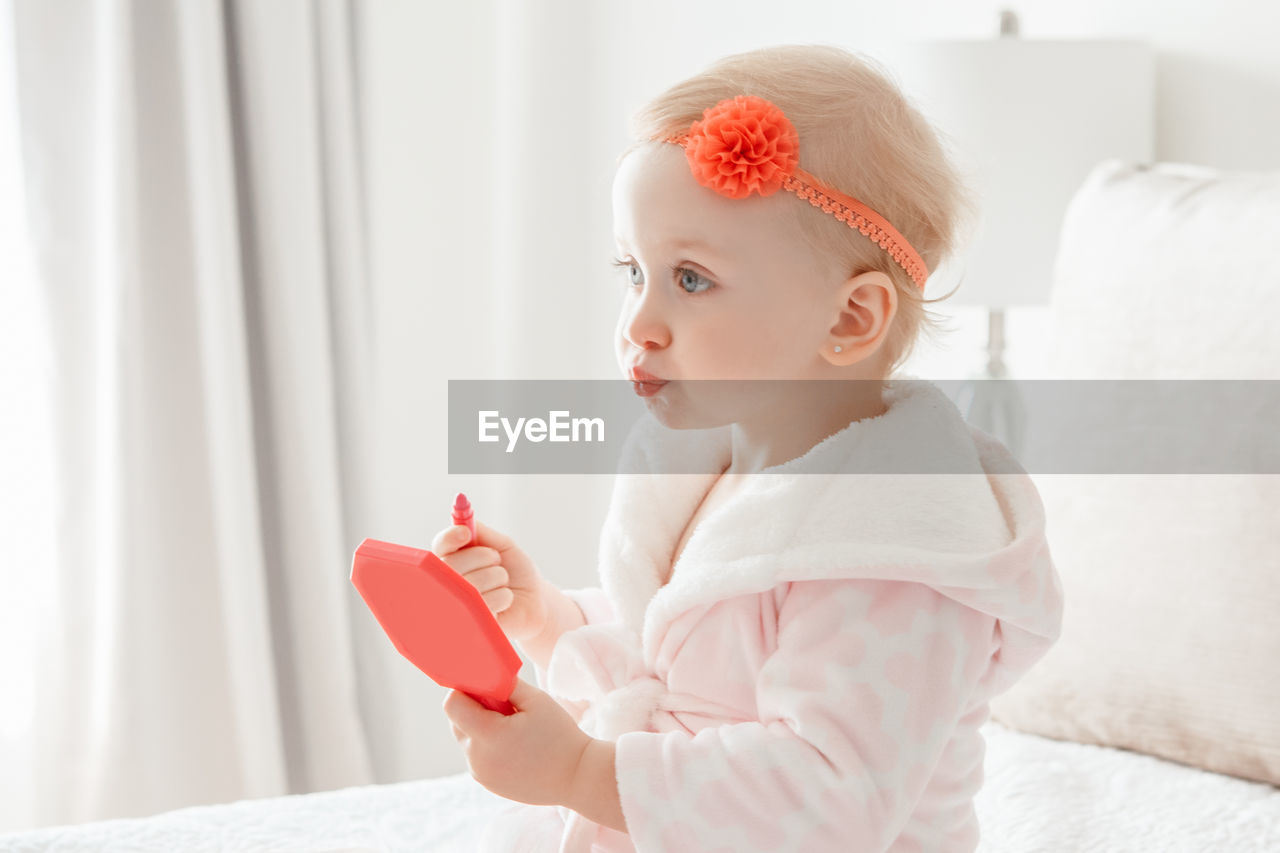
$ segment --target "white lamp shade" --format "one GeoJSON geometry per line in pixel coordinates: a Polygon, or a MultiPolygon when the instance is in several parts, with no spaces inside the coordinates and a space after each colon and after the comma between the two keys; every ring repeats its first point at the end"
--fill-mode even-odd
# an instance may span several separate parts
{"type": "Polygon", "coordinates": [[[932,274],[925,294],[931,299],[961,285],[948,302],[996,307],[1047,303],[1059,233],[1067,203],[1095,164],[1110,157],[1149,163],[1154,157],[1154,61],[1150,47],[1143,42],[1042,40],[1003,37],[991,39],[917,41],[890,46],[878,52],[907,95],[939,131],[980,202],[982,212],[969,244],[932,274]]]}

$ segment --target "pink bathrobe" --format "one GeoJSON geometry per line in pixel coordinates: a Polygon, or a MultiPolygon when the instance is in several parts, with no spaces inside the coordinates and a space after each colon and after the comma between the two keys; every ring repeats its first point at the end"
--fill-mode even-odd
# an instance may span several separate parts
{"type": "MultiPolygon", "coordinates": [[[[795,851],[974,851],[980,835],[972,800],[982,784],[985,743],[978,729],[989,717],[988,703],[1040,659],[1059,636],[1064,597],[1045,539],[1043,509],[1034,484],[1001,443],[968,425],[936,385],[914,380],[885,387],[886,414],[850,424],[791,461],[754,476],[696,527],[667,586],[658,587],[678,538],[716,474],[626,474],[618,476],[600,543],[601,587],[565,591],[584,611],[588,624],[562,635],[538,680],[593,736],[616,742],[616,779],[628,834],[595,823],[564,807],[512,804],[488,830],[481,849],[492,851],[688,851],[733,853],[795,851]],[[885,474],[884,459],[938,447],[970,473],[885,474]]],[[[626,441],[622,471],[651,471],[688,452],[708,462],[698,470],[721,471],[731,460],[730,428],[681,432],[667,429],[646,415],[626,441]]]]}

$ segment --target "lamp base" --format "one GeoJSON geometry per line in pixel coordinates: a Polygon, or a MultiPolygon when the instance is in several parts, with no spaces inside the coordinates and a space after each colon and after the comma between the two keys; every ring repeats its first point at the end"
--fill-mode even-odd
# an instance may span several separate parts
{"type": "Polygon", "coordinates": [[[955,403],[967,422],[1001,441],[1017,459],[1020,455],[1024,442],[1026,422],[1026,409],[1016,381],[1008,378],[1002,356],[1004,347],[1004,312],[999,309],[990,309],[986,367],[984,371],[963,381],[955,403]]]}

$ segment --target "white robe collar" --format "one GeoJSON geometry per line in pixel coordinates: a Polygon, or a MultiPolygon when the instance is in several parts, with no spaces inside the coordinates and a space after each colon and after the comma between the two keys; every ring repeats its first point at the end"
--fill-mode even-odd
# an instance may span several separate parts
{"type": "MultiPolygon", "coordinates": [[[[718,474],[619,473],[600,544],[601,584],[625,627],[639,635],[645,659],[652,663],[657,641],[671,620],[687,610],[735,596],[766,591],[787,581],[839,578],[887,579],[922,582],[953,598],[1002,619],[1006,644],[1024,644],[1026,667],[1059,637],[1063,595],[1045,542],[1043,508],[1033,482],[1005,447],[992,437],[966,424],[953,403],[932,383],[904,376],[905,382],[886,382],[883,399],[889,409],[878,417],[852,422],[801,456],[748,477],[742,488],[699,522],[666,586],[658,587],[680,534],[718,474]],[[911,469],[886,467],[886,459],[913,460],[925,449],[948,462],[944,470],[968,473],[883,474],[866,472],[911,469]]],[[[709,460],[677,470],[723,471],[731,461],[731,428],[673,431],[646,414],[627,438],[619,471],[666,471],[674,457],[709,460]]],[[[1006,649],[1009,664],[1017,650],[1006,649]]]]}

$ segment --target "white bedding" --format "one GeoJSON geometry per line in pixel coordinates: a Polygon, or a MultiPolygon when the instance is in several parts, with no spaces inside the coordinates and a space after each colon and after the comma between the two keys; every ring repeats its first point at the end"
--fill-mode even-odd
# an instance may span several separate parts
{"type": "MultiPolygon", "coordinates": [[[[1056,741],[1011,730],[991,720],[983,728],[987,740],[986,781],[976,803],[983,832],[982,853],[1129,851],[1177,853],[1280,851],[1280,788],[1211,773],[1129,751],[1056,741]]],[[[114,820],[0,835],[0,851],[157,851],[431,851],[471,853],[488,816],[508,802],[483,789],[465,773],[436,779],[181,809],[146,818],[114,820]]]]}

